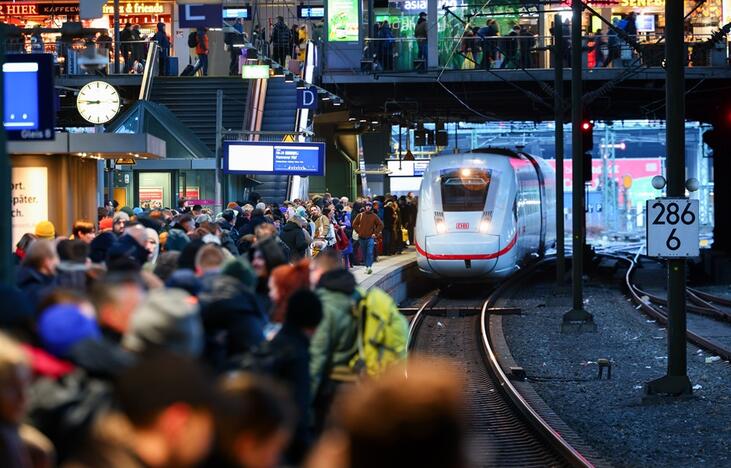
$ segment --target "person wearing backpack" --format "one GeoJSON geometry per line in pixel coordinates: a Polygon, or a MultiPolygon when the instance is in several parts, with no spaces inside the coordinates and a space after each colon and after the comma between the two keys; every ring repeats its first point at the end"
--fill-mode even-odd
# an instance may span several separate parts
{"type": "Polygon", "coordinates": [[[188,35],[187,44],[188,44],[190,59],[189,64],[195,67],[198,60],[198,56],[196,52],[196,48],[198,44],[198,39],[197,30],[193,29],[188,35]]]}
{"type": "Polygon", "coordinates": [[[310,364],[311,392],[316,434],[322,431],[332,403],[340,386],[356,383],[358,378],[349,365],[358,352],[357,340],[358,328],[353,313],[353,295],[356,289],[355,277],[349,272],[341,267],[340,257],[337,251],[331,249],[323,251],[311,261],[310,284],[315,285],[315,291],[322,304],[322,320],[311,339],[310,350],[310,364]]]}
{"type": "Polygon", "coordinates": [[[198,70],[202,70],[202,76],[206,76],[208,71],[208,62],[209,42],[207,34],[207,28],[199,28],[197,32],[197,38],[196,53],[198,57],[198,64],[195,66],[194,73],[198,71],[198,70]]]}

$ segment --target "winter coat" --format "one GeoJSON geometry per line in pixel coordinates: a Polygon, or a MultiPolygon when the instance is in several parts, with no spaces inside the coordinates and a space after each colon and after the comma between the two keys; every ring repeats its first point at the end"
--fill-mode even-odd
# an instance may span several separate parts
{"type": "Polygon", "coordinates": [[[414,35],[418,41],[426,41],[428,36],[428,22],[426,21],[422,21],[416,25],[414,35]]]}
{"type": "Polygon", "coordinates": [[[352,297],[356,286],[354,275],[343,269],[337,269],[323,274],[317,286],[316,293],[320,298],[323,309],[323,318],[311,339],[310,352],[311,399],[317,395],[321,383],[330,376],[333,369],[340,366],[347,366],[357,351],[357,324],[352,313],[353,301],[352,297]]]}
{"type": "Polygon", "coordinates": [[[294,435],[287,457],[292,464],[300,464],[312,443],[312,436],[309,430],[309,412],[311,399],[310,392],[310,340],[302,331],[286,323],[283,326],[271,342],[271,348],[275,353],[275,360],[271,375],[280,382],[286,385],[295,401],[298,410],[299,416],[294,435]]]}
{"type": "Polygon", "coordinates": [[[26,266],[22,266],[17,270],[16,279],[16,286],[26,295],[31,306],[35,310],[46,291],[50,287],[54,284],[54,277],[45,275],[30,267],[26,266]]]}
{"type": "Polygon", "coordinates": [[[282,231],[281,239],[288,247],[290,251],[291,257],[298,259],[304,257],[309,246],[304,231],[299,224],[292,220],[290,220],[285,225],[282,231]]]}
{"type": "Polygon", "coordinates": [[[293,42],[291,30],[282,22],[277,22],[274,27],[272,33],[271,40],[272,44],[276,47],[286,48],[290,48],[293,42]]]}
{"type": "Polygon", "coordinates": [[[256,297],[237,279],[225,275],[221,275],[213,280],[211,290],[200,294],[201,317],[206,337],[206,349],[205,354],[211,364],[217,367],[222,366],[229,357],[246,352],[258,345],[264,340],[265,315],[260,309],[256,297]]]}
{"type": "Polygon", "coordinates": [[[358,234],[359,238],[364,239],[370,238],[371,236],[380,234],[384,227],[384,224],[378,216],[372,212],[371,213],[363,212],[358,215],[353,222],[353,228],[358,234]]]}
{"type": "Polygon", "coordinates": [[[70,349],[67,358],[77,366],[85,370],[89,376],[110,381],[119,376],[121,373],[134,364],[135,358],[133,355],[117,344],[106,338],[100,339],[86,339],[79,342],[70,349]]]}

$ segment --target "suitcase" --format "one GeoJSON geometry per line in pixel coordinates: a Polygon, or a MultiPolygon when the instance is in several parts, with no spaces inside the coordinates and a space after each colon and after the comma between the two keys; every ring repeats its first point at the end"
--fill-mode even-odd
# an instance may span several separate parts
{"type": "Polygon", "coordinates": [[[180,76],[182,77],[193,76],[195,72],[196,67],[199,63],[198,59],[195,64],[188,64],[181,73],[180,76]]]}

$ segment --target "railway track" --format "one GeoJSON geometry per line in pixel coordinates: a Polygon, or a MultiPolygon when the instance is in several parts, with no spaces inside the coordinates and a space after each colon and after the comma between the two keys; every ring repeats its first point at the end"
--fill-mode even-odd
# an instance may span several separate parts
{"type": "Polygon", "coordinates": [[[448,358],[462,366],[466,381],[467,403],[466,407],[470,438],[470,460],[477,466],[569,466],[586,467],[594,465],[577,450],[532,407],[530,403],[518,392],[502,369],[490,340],[488,315],[498,298],[502,295],[525,274],[519,274],[481,299],[457,300],[450,298],[442,291],[430,297],[413,315],[410,328],[410,347],[412,352],[448,358]]]}
{"type": "MultiPolygon", "coordinates": [[[[637,268],[638,253],[636,256],[607,255],[608,257],[627,262],[629,266],[625,275],[625,283],[632,300],[645,313],[661,324],[667,325],[668,318],[665,309],[667,305],[666,299],[661,297],[656,294],[652,294],[638,287],[634,279],[634,274],[637,268]]],[[[687,311],[705,316],[719,322],[731,322],[731,312],[725,308],[731,301],[689,288],[687,311]]],[[[688,326],[686,334],[688,341],[726,360],[731,360],[731,346],[722,343],[710,335],[707,330],[702,332],[688,326]]]]}

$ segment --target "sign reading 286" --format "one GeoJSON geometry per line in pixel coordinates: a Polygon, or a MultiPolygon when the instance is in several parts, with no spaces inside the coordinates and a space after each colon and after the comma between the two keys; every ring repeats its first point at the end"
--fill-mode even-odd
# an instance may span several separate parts
{"type": "Polygon", "coordinates": [[[647,201],[646,213],[647,217],[647,245],[648,255],[660,257],[686,257],[697,256],[699,252],[698,200],[691,200],[684,198],[660,198],[647,201]]]}

